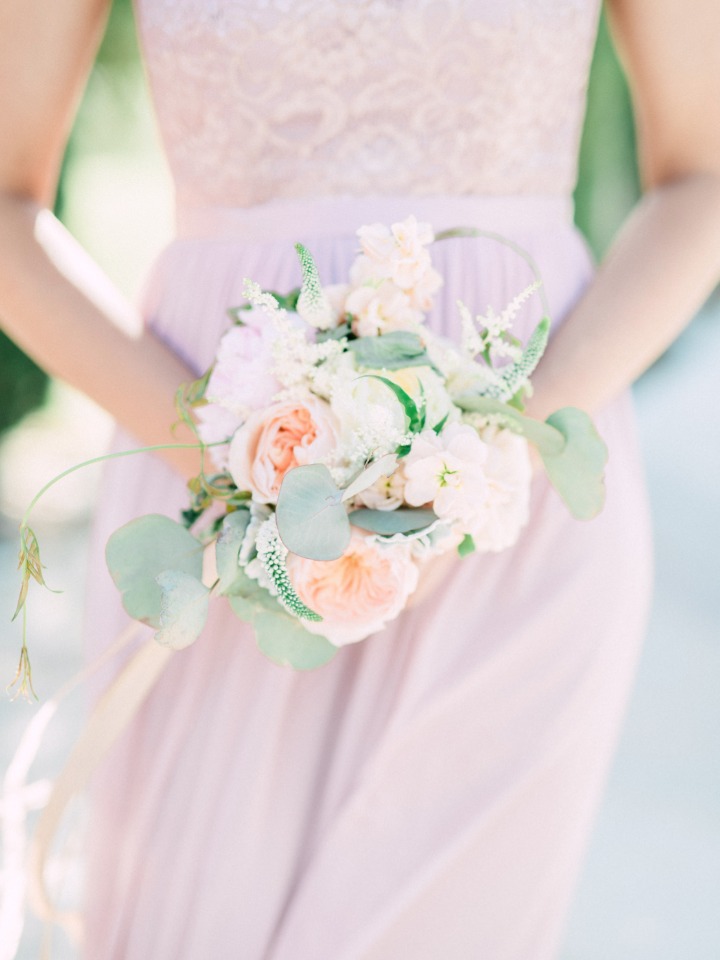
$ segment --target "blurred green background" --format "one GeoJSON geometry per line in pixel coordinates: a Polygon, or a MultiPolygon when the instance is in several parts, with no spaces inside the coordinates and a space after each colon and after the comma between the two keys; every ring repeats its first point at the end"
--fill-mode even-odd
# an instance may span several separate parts
{"type": "MultiPolygon", "coordinates": [[[[151,187],[151,196],[163,191],[159,184],[163,175],[134,28],[131,0],[115,0],[106,34],[90,79],[65,156],[55,211],[124,292],[132,295],[145,262],[163,238],[160,232],[137,246],[137,234],[130,230],[124,235],[121,226],[137,203],[139,180],[151,187]],[[117,198],[112,211],[106,209],[111,193],[117,198]]],[[[627,88],[602,19],[589,87],[587,116],[580,159],[580,173],[576,196],[576,219],[596,254],[601,255],[638,194],[638,180],[634,157],[634,133],[627,88]]],[[[5,337],[0,333],[0,436],[47,397],[47,377],[5,337]]],[[[160,224],[169,224],[169,196],[166,192],[160,224]]]]}

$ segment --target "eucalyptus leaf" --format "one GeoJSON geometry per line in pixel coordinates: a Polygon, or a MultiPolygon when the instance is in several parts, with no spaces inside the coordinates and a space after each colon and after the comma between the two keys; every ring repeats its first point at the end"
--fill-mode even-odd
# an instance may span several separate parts
{"type": "Polygon", "coordinates": [[[539,449],[548,477],[576,519],[589,520],[596,516],[602,509],[605,499],[604,470],[608,457],[607,447],[597,431],[591,419],[585,412],[573,407],[565,407],[552,414],[546,421],[549,425],[561,432],[567,442],[558,454],[547,454],[539,449]]]}
{"type": "Polygon", "coordinates": [[[279,608],[277,600],[256,582],[246,577],[242,592],[229,597],[231,608],[241,620],[250,624],[253,628],[258,646],[263,653],[274,662],[300,669],[311,669],[323,665],[335,655],[337,648],[324,638],[307,631],[298,620],[291,617],[279,608]]]}
{"type": "Polygon", "coordinates": [[[372,485],[381,477],[389,477],[394,471],[397,465],[397,454],[391,453],[379,458],[368,465],[342,490],[342,501],[345,502],[372,485]]]}
{"type": "Polygon", "coordinates": [[[483,414],[502,417],[508,429],[523,436],[537,447],[542,456],[557,454],[561,452],[565,444],[565,439],[563,433],[547,423],[523,415],[515,408],[501,401],[491,398],[474,394],[464,394],[455,398],[455,403],[462,409],[483,414]]]}
{"type": "Polygon", "coordinates": [[[280,612],[278,600],[256,581],[250,578],[241,568],[239,576],[235,580],[228,596],[228,600],[233,611],[239,619],[249,623],[253,623],[255,616],[265,612],[280,612]]]}
{"type": "Polygon", "coordinates": [[[381,336],[363,337],[348,342],[347,349],[354,354],[358,366],[368,368],[396,369],[412,366],[431,365],[431,361],[421,339],[417,334],[407,331],[394,331],[381,336]]]}
{"type": "Polygon", "coordinates": [[[438,518],[432,510],[424,509],[400,508],[393,510],[378,510],[362,508],[351,512],[349,516],[351,524],[365,530],[382,535],[388,536],[399,533],[406,534],[416,532],[434,523],[438,518]]]}
{"type": "Polygon", "coordinates": [[[168,570],[183,572],[201,580],[203,545],[182,526],[164,515],[150,514],[133,520],[121,527],[110,536],[105,551],[109,572],[120,593],[124,608],[131,617],[156,628],[160,627],[162,592],[157,576],[168,570]]]}
{"type": "Polygon", "coordinates": [[[576,519],[590,519],[599,513],[604,503],[605,493],[603,475],[607,457],[607,448],[589,416],[577,408],[567,407],[555,412],[543,422],[525,416],[506,404],[491,398],[465,394],[455,400],[463,409],[501,416],[509,429],[522,435],[535,445],[542,459],[549,479],[576,519]]]}
{"type": "Polygon", "coordinates": [[[325,638],[309,632],[299,622],[284,614],[260,613],[253,622],[258,647],[268,658],[281,665],[289,666],[299,670],[309,670],[322,666],[334,657],[338,649],[325,638]]]}
{"type": "Polygon", "coordinates": [[[160,628],[155,635],[156,641],[177,650],[187,647],[197,639],[205,625],[208,613],[210,591],[195,577],[183,571],[171,569],[161,573],[155,578],[161,590],[160,628]]]}
{"type": "Polygon", "coordinates": [[[343,555],[350,541],[351,532],[346,510],[342,502],[342,492],[335,483],[327,467],[320,464],[311,464],[293,468],[286,473],[280,488],[276,510],[276,518],[280,537],[287,549],[305,558],[317,560],[334,560],[343,555]]]}
{"type": "Polygon", "coordinates": [[[238,559],[239,553],[250,518],[249,509],[240,509],[228,514],[224,519],[215,546],[216,565],[219,581],[217,589],[220,594],[226,594],[231,588],[240,571],[238,559]]]}

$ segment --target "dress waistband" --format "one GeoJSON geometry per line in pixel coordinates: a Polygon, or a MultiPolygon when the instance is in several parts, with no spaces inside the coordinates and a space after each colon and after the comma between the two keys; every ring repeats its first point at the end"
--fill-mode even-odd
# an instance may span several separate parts
{"type": "Polygon", "coordinates": [[[351,235],[363,224],[378,222],[390,224],[414,215],[420,220],[430,222],[436,232],[452,227],[473,227],[493,231],[528,232],[572,225],[573,211],[572,197],[566,195],[444,196],[382,196],[306,198],[274,201],[249,207],[233,207],[180,205],[177,214],[177,238],[252,240],[256,241],[280,239],[305,240],[313,237],[351,235]]]}

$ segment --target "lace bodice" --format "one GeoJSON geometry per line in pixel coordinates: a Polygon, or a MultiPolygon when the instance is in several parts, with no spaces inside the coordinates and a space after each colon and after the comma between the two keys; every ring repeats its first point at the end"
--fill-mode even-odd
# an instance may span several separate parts
{"type": "Polygon", "coordinates": [[[337,195],[440,194],[566,194],[573,189],[585,90],[599,0],[136,0],[143,44],[161,129],[181,204],[246,206],[274,199],[337,195]]]}

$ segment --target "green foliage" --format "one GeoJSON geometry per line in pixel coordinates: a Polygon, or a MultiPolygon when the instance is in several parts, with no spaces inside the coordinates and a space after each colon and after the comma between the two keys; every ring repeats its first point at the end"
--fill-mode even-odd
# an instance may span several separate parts
{"type": "Polygon", "coordinates": [[[597,432],[589,416],[581,410],[567,406],[555,412],[547,419],[547,423],[563,435],[565,442],[560,452],[547,454],[540,450],[547,475],[568,506],[572,515],[577,519],[588,520],[596,516],[602,509],[605,497],[603,475],[608,456],[607,447],[597,432]]]}
{"type": "Polygon", "coordinates": [[[575,195],[575,221],[586,236],[595,255],[599,257],[604,253],[620,224],[641,194],[636,155],[636,140],[630,96],[622,68],[615,53],[608,30],[606,17],[602,15],[600,23],[587,94],[587,107],[579,158],[579,175],[575,195]]]}
{"type": "Polygon", "coordinates": [[[197,639],[205,625],[208,613],[210,591],[195,577],[180,570],[166,570],[158,575],[155,579],[161,590],[160,614],[159,619],[160,627],[155,634],[156,641],[177,650],[187,647],[197,639]]]}
{"type": "Polygon", "coordinates": [[[258,646],[265,656],[279,664],[301,670],[311,670],[323,665],[331,660],[337,652],[337,648],[324,637],[312,634],[297,621],[289,617],[283,618],[273,613],[261,613],[254,618],[253,625],[258,646]]]}
{"type": "Polygon", "coordinates": [[[113,580],[121,595],[123,606],[130,616],[159,630],[162,626],[163,590],[157,578],[166,571],[186,573],[199,582],[202,575],[202,546],[184,527],[163,515],[151,514],[133,520],[121,527],[112,534],[106,546],[106,561],[113,580]]]}
{"type": "Polygon", "coordinates": [[[387,536],[399,533],[407,534],[419,531],[429,526],[438,519],[435,513],[431,510],[426,509],[400,508],[393,510],[379,510],[362,508],[352,511],[349,515],[351,524],[365,530],[387,536]]]}
{"type": "Polygon", "coordinates": [[[414,366],[432,366],[431,361],[419,335],[406,331],[395,331],[375,337],[362,337],[348,342],[348,350],[353,353],[359,366],[370,369],[397,369],[414,366]]]}
{"type": "Polygon", "coordinates": [[[236,582],[229,597],[231,607],[238,617],[252,626],[259,649],[270,659],[279,664],[302,670],[313,669],[329,661],[338,650],[323,637],[312,634],[298,621],[279,609],[277,602],[264,588],[243,574],[236,582]]]}
{"type": "Polygon", "coordinates": [[[457,552],[461,558],[471,554],[475,551],[476,547],[473,537],[469,534],[466,534],[461,542],[457,545],[457,552]]]}
{"type": "Polygon", "coordinates": [[[276,508],[277,525],[281,539],[287,549],[300,556],[316,560],[333,560],[342,556],[350,541],[351,531],[346,511],[342,501],[342,492],[335,483],[327,467],[319,463],[292,468],[282,481],[276,508]]]}
{"type": "Polygon", "coordinates": [[[30,358],[2,333],[0,333],[0,436],[16,424],[24,416],[41,405],[47,396],[48,377],[30,358]]]}
{"type": "Polygon", "coordinates": [[[408,421],[408,430],[412,433],[420,432],[425,427],[426,410],[424,402],[418,403],[401,387],[393,381],[385,377],[375,374],[368,374],[367,376],[378,380],[384,384],[393,392],[403,408],[408,421]]]}
{"type": "Polygon", "coordinates": [[[235,582],[242,572],[239,563],[239,553],[250,519],[249,509],[241,509],[228,514],[223,520],[215,546],[216,565],[218,576],[217,593],[224,594],[231,592],[235,582]]]}

